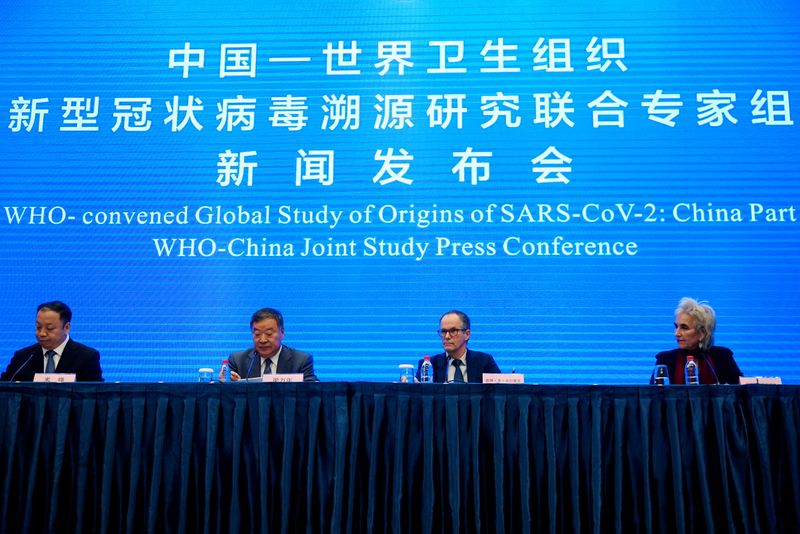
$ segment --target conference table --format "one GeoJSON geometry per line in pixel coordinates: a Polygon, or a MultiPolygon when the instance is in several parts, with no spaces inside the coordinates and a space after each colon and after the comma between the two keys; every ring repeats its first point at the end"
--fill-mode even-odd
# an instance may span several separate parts
{"type": "Polygon", "coordinates": [[[686,532],[800,532],[800,386],[560,386],[497,384],[336,383],[244,384],[157,383],[0,384],[0,532],[248,533],[253,532],[395,533],[686,532]]]}

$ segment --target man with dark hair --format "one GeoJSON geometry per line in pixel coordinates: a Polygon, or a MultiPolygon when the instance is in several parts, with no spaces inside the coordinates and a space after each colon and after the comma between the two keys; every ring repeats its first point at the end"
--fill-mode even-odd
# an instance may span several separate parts
{"type": "MultiPolygon", "coordinates": [[[[451,310],[441,315],[439,333],[445,352],[431,357],[433,368],[433,381],[440,383],[482,383],[484,373],[497,373],[501,372],[493,357],[489,354],[468,349],[467,344],[470,337],[470,319],[464,312],[457,310],[451,310]]],[[[417,369],[416,378],[419,379],[420,369],[423,360],[420,360],[417,369]]]]}
{"type": "Polygon", "coordinates": [[[313,358],[310,354],[281,344],[284,337],[284,321],[282,315],[278,310],[271,308],[262,308],[253,314],[250,321],[250,327],[253,340],[253,348],[233,353],[228,357],[232,381],[237,381],[243,378],[253,378],[269,374],[289,374],[302,373],[305,381],[319,381],[314,371],[313,358]]]}
{"type": "Polygon", "coordinates": [[[99,351],[72,340],[69,335],[71,324],[72,312],[67,305],[59,301],[53,301],[38,305],[36,320],[36,335],[38,343],[15,352],[6,370],[0,377],[1,381],[32,381],[35,373],[75,373],[77,381],[103,381],[99,351]]]}

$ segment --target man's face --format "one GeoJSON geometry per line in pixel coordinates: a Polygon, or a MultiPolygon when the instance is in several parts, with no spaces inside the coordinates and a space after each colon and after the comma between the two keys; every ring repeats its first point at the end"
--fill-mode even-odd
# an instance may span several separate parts
{"type": "Polygon", "coordinates": [[[458,314],[448,314],[441,318],[440,325],[441,337],[443,348],[450,356],[459,357],[466,349],[466,345],[470,335],[470,330],[464,330],[463,324],[458,314]]]}
{"type": "Polygon", "coordinates": [[[43,309],[37,313],[36,322],[36,336],[39,343],[45,350],[53,350],[65,341],[70,329],[70,323],[63,324],[60,315],[56,312],[51,310],[43,309]]]}
{"type": "Polygon", "coordinates": [[[280,348],[284,334],[283,329],[279,328],[274,318],[266,318],[252,324],[251,332],[255,349],[261,357],[271,357],[277,353],[280,348]]]}

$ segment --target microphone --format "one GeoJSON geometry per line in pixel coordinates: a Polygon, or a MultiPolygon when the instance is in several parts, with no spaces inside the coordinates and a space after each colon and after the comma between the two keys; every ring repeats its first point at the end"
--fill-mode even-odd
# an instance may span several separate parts
{"type": "Polygon", "coordinates": [[[250,373],[254,364],[254,363],[259,356],[257,352],[254,349],[253,354],[253,358],[252,356],[251,361],[246,374],[245,379],[249,379],[250,377],[250,373]]]}
{"type": "Polygon", "coordinates": [[[716,381],[716,385],[720,385],[721,384],[709,354],[707,357],[706,355],[705,361],[708,366],[711,370],[714,376],[716,381]]]}
{"type": "Polygon", "coordinates": [[[18,367],[18,368],[14,373],[10,379],[9,382],[13,382],[18,373],[24,368],[31,359],[35,356],[35,352],[32,352],[30,355],[22,365],[18,367]]]}

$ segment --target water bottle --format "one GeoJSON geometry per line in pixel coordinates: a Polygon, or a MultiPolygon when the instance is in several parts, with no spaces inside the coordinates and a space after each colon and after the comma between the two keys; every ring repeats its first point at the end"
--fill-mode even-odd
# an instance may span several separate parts
{"type": "Polygon", "coordinates": [[[685,383],[688,385],[699,385],[699,379],[698,368],[693,356],[687,356],[684,372],[685,372],[685,383]]]}
{"type": "Polygon", "coordinates": [[[433,368],[430,356],[426,355],[423,360],[420,367],[420,383],[433,383],[433,368]]]}
{"type": "Polygon", "coordinates": [[[226,358],[222,363],[219,373],[219,382],[230,382],[231,379],[230,374],[229,362],[226,358]]]}

